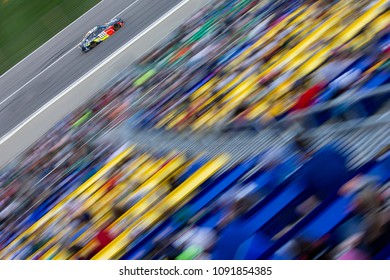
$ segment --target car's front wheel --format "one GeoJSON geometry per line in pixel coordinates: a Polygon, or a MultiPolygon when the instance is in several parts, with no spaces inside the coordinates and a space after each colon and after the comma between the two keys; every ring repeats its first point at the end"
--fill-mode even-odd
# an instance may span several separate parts
{"type": "Polygon", "coordinates": [[[90,46],[91,49],[96,47],[97,45],[97,43],[96,42],[92,42],[91,41],[90,46]]]}

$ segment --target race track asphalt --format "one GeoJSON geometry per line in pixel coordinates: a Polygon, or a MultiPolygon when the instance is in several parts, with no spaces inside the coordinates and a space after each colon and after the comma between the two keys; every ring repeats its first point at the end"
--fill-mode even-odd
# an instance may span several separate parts
{"type": "Polygon", "coordinates": [[[181,0],[104,0],[58,34],[21,62],[0,77],[0,138],[4,136],[54,97],[73,83],[126,43],[179,3],[181,0]],[[125,22],[125,27],[120,30],[113,36],[88,53],[83,53],[76,47],[86,32],[95,26],[106,22],[118,14],[125,22]]]}

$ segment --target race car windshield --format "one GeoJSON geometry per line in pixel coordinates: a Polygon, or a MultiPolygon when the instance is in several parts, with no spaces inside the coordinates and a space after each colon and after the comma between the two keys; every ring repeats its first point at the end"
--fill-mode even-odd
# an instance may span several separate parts
{"type": "Polygon", "coordinates": [[[91,30],[85,35],[83,39],[87,39],[94,31],[94,30],[95,29],[91,30]]]}
{"type": "Polygon", "coordinates": [[[105,29],[105,28],[101,26],[98,26],[94,28],[87,33],[84,37],[84,39],[91,38],[89,37],[96,36],[105,29]]]}
{"type": "Polygon", "coordinates": [[[92,31],[92,35],[95,36],[96,36],[101,32],[105,30],[105,28],[103,27],[95,27],[92,31]]]}

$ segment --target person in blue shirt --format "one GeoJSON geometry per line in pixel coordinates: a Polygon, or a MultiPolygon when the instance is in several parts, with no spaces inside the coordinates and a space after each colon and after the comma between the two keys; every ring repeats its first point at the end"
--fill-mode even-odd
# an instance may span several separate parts
{"type": "Polygon", "coordinates": [[[304,164],[300,173],[300,180],[310,193],[315,196],[319,200],[324,200],[330,196],[336,195],[339,189],[350,179],[350,175],[346,163],[347,165],[346,157],[342,154],[332,145],[327,145],[315,152],[309,160],[304,164]]]}

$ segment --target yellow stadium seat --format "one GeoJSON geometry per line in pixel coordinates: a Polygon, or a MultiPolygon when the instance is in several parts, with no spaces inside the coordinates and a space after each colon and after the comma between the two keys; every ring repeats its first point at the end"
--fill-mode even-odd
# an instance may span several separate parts
{"type": "Polygon", "coordinates": [[[1,258],[6,259],[10,259],[10,257],[15,251],[17,252],[23,247],[32,239],[34,232],[45,224],[51,221],[58,213],[58,212],[62,211],[67,202],[71,201],[76,197],[81,195],[84,191],[91,187],[92,185],[106,174],[113,168],[130,154],[134,149],[134,147],[130,147],[118,155],[109,162],[94,175],[78,188],[64,199],[35,223],[27,229],[24,233],[20,235],[7,246],[0,252],[1,258]]]}
{"type": "MultiPolygon", "coordinates": [[[[102,181],[100,186],[104,186],[94,193],[91,193],[88,199],[84,202],[83,209],[90,212],[94,219],[97,224],[98,217],[96,214],[97,210],[101,211],[106,205],[110,204],[115,196],[124,188],[125,184],[123,182],[114,188],[108,193],[105,188],[104,181],[102,181]]],[[[68,234],[66,231],[61,231],[57,234],[49,241],[35,253],[27,259],[33,258],[41,252],[46,250],[51,246],[56,243],[62,238],[68,234]]],[[[137,168],[142,169],[138,167],[140,167],[149,156],[143,155],[127,167],[127,171],[137,168]]],[[[50,250],[39,258],[43,259],[49,258],[52,254],[52,250],[50,250]]],[[[63,219],[63,216],[67,214],[62,212],[62,217],[58,217],[55,219],[63,219]]],[[[109,205],[108,208],[112,208],[109,205]]]]}
{"type": "MultiPolygon", "coordinates": [[[[95,211],[93,217],[94,221],[93,225],[89,230],[85,232],[74,241],[71,245],[75,245],[77,244],[84,243],[85,239],[89,239],[93,237],[98,229],[102,227],[111,217],[112,203],[110,204],[117,196],[119,194],[113,194],[110,192],[108,197],[104,201],[107,199],[106,205],[101,208],[99,212],[95,211]]],[[[155,174],[164,162],[165,160],[161,159],[153,162],[149,162],[140,166],[132,176],[132,179],[138,181],[142,183],[147,180],[155,174]]],[[[128,194],[127,197],[133,197],[139,193],[143,192],[147,193],[150,186],[141,185],[133,191],[128,194]]],[[[125,186],[126,184],[124,183],[119,186],[125,186]]],[[[63,252],[64,256],[67,253],[63,252]]]]}
{"type": "Polygon", "coordinates": [[[227,162],[228,158],[225,156],[221,156],[206,164],[167,196],[157,204],[144,215],[130,225],[116,238],[112,242],[96,255],[92,259],[117,259],[125,253],[124,250],[134,236],[130,234],[133,232],[140,232],[150,227],[158,221],[166,219],[167,217],[164,213],[169,210],[179,207],[189,200],[198,187],[206,180],[215,173],[227,162]]]}
{"type": "MultiPolygon", "coordinates": [[[[330,44],[321,50],[317,53],[310,59],[301,66],[291,78],[291,79],[270,93],[272,95],[276,98],[278,98],[285,94],[286,90],[288,90],[294,81],[318,68],[328,56],[331,51],[338,46],[339,46],[351,39],[359,30],[372,21],[383,12],[385,8],[386,2],[385,0],[381,0],[352,24],[338,34],[330,44]]],[[[248,117],[252,119],[256,117],[263,113],[261,106],[256,106],[249,112],[248,117]]]]}
{"type": "MultiPolygon", "coordinates": [[[[161,169],[154,175],[145,182],[139,187],[139,190],[148,190],[148,193],[139,201],[133,206],[129,209],[120,218],[115,221],[109,226],[109,230],[117,227],[123,223],[128,219],[135,216],[139,215],[145,211],[150,207],[150,203],[149,199],[153,196],[157,186],[162,182],[169,176],[173,174],[177,169],[181,169],[185,167],[186,162],[184,156],[179,156],[173,160],[168,164],[161,169]]],[[[85,255],[91,252],[95,247],[95,243],[94,239],[91,239],[79,254],[85,255]]],[[[95,233],[97,229],[93,228],[92,229],[95,233]]]]}

